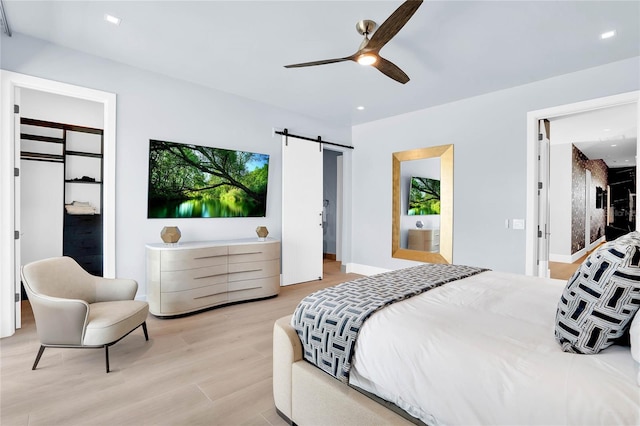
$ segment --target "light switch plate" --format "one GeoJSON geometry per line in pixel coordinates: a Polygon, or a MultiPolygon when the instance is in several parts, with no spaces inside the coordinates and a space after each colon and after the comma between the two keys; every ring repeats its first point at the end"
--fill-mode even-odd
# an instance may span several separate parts
{"type": "Polygon", "coordinates": [[[513,219],[512,222],[512,228],[515,230],[524,230],[525,228],[525,220],[523,219],[513,219]]]}

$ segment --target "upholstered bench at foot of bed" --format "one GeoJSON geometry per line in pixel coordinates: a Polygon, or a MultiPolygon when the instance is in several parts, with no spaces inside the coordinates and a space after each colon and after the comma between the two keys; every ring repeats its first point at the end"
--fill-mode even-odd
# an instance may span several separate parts
{"type": "Polygon", "coordinates": [[[303,359],[301,344],[295,331],[290,324],[291,316],[287,316],[275,321],[273,335],[273,390],[275,404],[279,414],[298,425],[381,425],[385,424],[402,425],[411,425],[412,423],[359,392],[327,374],[303,359]]]}

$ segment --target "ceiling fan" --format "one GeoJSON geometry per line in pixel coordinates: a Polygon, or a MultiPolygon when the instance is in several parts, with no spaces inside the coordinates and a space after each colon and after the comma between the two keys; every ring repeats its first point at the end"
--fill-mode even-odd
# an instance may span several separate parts
{"type": "Polygon", "coordinates": [[[287,65],[284,68],[294,68],[321,65],[346,61],[352,61],[360,63],[362,65],[369,65],[374,67],[389,77],[403,84],[407,83],[411,79],[399,67],[379,55],[380,49],[393,38],[408,21],[422,4],[423,0],[407,0],[394,11],[380,26],[373,34],[369,40],[369,36],[374,30],[376,26],[375,22],[371,20],[365,20],[359,21],[356,25],[357,32],[365,36],[357,51],[352,55],[346,57],[315,61],[310,62],[287,65]]]}

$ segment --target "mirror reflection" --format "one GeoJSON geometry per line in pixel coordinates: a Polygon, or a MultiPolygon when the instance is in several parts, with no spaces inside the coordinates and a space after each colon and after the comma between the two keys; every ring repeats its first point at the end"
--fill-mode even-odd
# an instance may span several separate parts
{"type": "Polygon", "coordinates": [[[392,257],[434,263],[452,263],[453,183],[453,144],[431,147],[393,153],[393,209],[392,232],[392,257]]]}
{"type": "Polygon", "coordinates": [[[439,249],[440,211],[441,207],[440,194],[440,158],[431,158],[402,162],[400,171],[402,212],[400,224],[400,248],[438,253],[439,249]]]}

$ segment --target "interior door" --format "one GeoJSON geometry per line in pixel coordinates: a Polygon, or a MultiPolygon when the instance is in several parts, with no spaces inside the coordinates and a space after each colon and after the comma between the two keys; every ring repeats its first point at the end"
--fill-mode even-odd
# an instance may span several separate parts
{"type": "Polygon", "coordinates": [[[547,120],[539,120],[538,145],[538,219],[539,217],[537,234],[538,246],[538,276],[545,277],[550,277],[549,260],[549,238],[550,234],[549,230],[549,193],[548,189],[549,181],[549,163],[550,141],[549,136],[550,122],[547,120]]]}
{"type": "Polygon", "coordinates": [[[323,197],[323,160],[322,145],[290,136],[283,136],[282,147],[282,285],[286,285],[322,279],[323,273],[322,249],[323,245],[322,219],[323,197]]]}
{"type": "Polygon", "coordinates": [[[14,97],[14,120],[13,124],[14,134],[14,166],[17,171],[14,175],[14,203],[15,208],[14,215],[14,231],[17,235],[14,239],[14,266],[15,270],[14,274],[15,314],[15,329],[21,328],[21,243],[20,239],[21,221],[20,212],[21,194],[20,163],[21,139],[20,88],[16,86],[14,97]]]}

